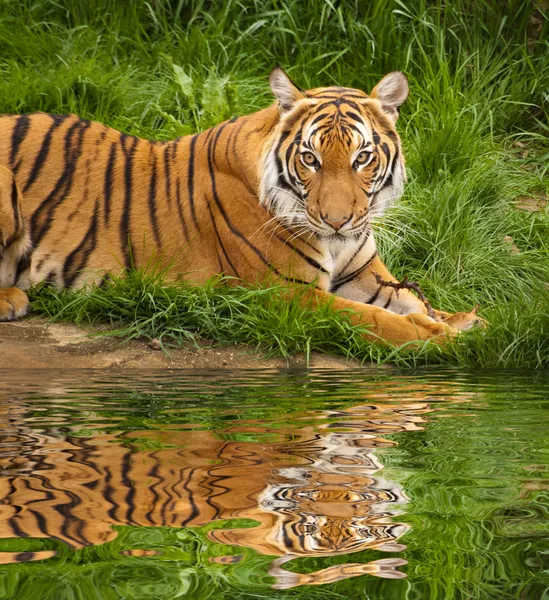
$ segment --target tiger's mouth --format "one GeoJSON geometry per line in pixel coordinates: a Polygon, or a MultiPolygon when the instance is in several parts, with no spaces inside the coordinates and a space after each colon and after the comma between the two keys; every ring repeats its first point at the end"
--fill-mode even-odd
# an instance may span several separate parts
{"type": "Polygon", "coordinates": [[[366,232],[370,227],[370,223],[368,219],[358,225],[353,223],[354,219],[349,222],[349,227],[345,226],[338,230],[318,222],[307,213],[306,218],[307,227],[320,238],[325,241],[332,242],[341,242],[358,238],[366,232]]]}

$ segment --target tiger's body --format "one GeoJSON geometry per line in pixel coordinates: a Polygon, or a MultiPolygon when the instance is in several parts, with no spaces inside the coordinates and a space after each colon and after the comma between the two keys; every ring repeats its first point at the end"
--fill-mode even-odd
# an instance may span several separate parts
{"type": "Polygon", "coordinates": [[[402,193],[405,172],[399,138],[394,127],[398,108],[407,94],[399,73],[387,75],[370,95],[349,88],[321,88],[305,92],[297,89],[279,68],[270,77],[278,104],[244,117],[232,119],[201,133],[162,143],[140,139],[72,115],[38,114],[0,117],[0,320],[10,320],[26,314],[29,300],[21,290],[44,280],[62,287],[79,288],[89,283],[102,284],[107,273],[153,265],[168,270],[171,277],[199,284],[220,273],[250,284],[267,281],[315,285],[315,300],[333,298],[334,307],[354,310],[354,320],[370,327],[371,335],[399,343],[453,333],[477,322],[475,315],[437,313],[436,320],[427,316],[424,304],[408,290],[398,291],[377,282],[376,274],[384,280],[394,280],[378,257],[370,220],[402,193]]]}

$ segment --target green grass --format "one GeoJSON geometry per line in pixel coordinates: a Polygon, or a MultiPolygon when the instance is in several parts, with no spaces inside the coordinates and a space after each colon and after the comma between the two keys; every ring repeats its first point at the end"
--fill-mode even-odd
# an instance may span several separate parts
{"type": "Polygon", "coordinates": [[[517,199],[549,193],[549,20],[547,7],[535,11],[535,3],[515,0],[504,3],[494,0],[332,2],[328,0],[216,2],[194,0],[139,2],[68,0],[56,3],[43,1],[3,2],[0,6],[0,111],[14,113],[29,111],[74,112],[143,137],[167,139],[211,126],[230,116],[256,110],[272,102],[266,79],[271,68],[279,62],[303,88],[336,83],[368,90],[389,70],[402,69],[410,76],[411,94],[398,123],[407,156],[409,183],[404,198],[377,227],[382,256],[397,277],[417,280],[434,305],[448,311],[467,310],[477,304],[490,323],[488,331],[468,334],[444,351],[431,347],[396,352],[365,343],[344,318],[322,309],[320,317],[280,300],[280,291],[229,289],[214,284],[199,290],[163,286],[157,279],[132,276],[86,298],[44,290],[33,302],[34,310],[71,319],[104,321],[123,326],[127,335],[149,335],[178,343],[196,332],[217,340],[250,343],[284,355],[313,349],[351,354],[365,360],[414,365],[429,363],[471,366],[545,367],[549,360],[549,209],[530,214],[516,209],[517,199]]]}
{"type": "Polygon", "coordinates": [[[223,285],[223,279],[213,280],[203,287],[165,284],[162,276],[133,271],[100,288],[76,292],[59,291],[50,286],[41,286],[30,292],[34,311],[57,320],[69,320],[81,325],[107,323],[114,328],[100,334],[129,339],[136,338],[159,339],[165,350],[204,337],[216,342],[250,344],[267,353],[288,357],[298,352],[304,352],[308,358],[312,351],[344,355],[369,364],[391,363],[402,367],[429,365],[456,365],[474,367],[511,367],[536,368],[549,366],[549,314],[539,315],[547,300],[539,293],[537,302],[521,305],[511,317],[508,306],[484,311],[492,325],[487,329],[470,332],[442,348],[432,342],[412,343],[399,348],[369,342],[364,339],[365,328],[350,324],[347,311],[335,311],[329,302],[313,309],[298,296],[290,299],[284,287],[249,288],[223,285]]]}

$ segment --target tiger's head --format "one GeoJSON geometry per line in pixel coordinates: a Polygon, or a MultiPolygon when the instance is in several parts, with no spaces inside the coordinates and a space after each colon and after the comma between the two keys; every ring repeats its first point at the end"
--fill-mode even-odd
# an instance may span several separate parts
{"type": "Polygon", "coordinates": [[[270,75],[270,85],[278,103],[280,117],[264,150],[260,166],[260,191],[262,203],[284,223],[314,231],[320,237],[335,240],[358,237],[368,229],[372,218],[380,216],[387,207],[402,194],[406,175],[400,140],[395,128],[399,108],[408,96],[408,84],[406,76],[400,72],[389,73],[377,84],[369,95],[357,89],[334,87],[319,88],[306,91],[300,89],[292,82],[283,70],[277,66],[270,75]]]}

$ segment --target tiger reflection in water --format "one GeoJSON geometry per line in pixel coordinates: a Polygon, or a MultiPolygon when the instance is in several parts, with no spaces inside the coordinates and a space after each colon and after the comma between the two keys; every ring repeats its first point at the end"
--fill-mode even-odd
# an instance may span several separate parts
{"type": "MultiPolygon", "coordinates": [[[[397,443],[377,436],[418,429],[423,413],[431,411],[426,402],[355,406],[343,411],[320,411],[306,416],[323,424],[292,429],[290,436],[276,428],[270,432],[287,441],[267,443],[234,441],[238,434],[258,432],[259,423],[238,421],[221,435],[177,425],[170,429],[118,434],[99,433],[90,438],[48,428],[48,435],[31,430],[22,418],[31,411],[31,404],[21,400],[3,403],[0,414],[2,437],[0,460],[0,538],[28,537],[57,539],[74,548],[107,543],[117,536],[114,525],[194,527],[225,519],[245,518],[257,521],[258,526],[238,529],[212,529],[208,534],[211,540],[226,544],[248,547],[260,553],[277,557],[269,568],[280,590],[305,584],[322,584],[366,573],[391,578],[406,576],[395,568],[407,562],[393,557],[364,564],[337,565],[306,575],[285,570],[282,564],[297,557],[318,557],[352,553],[371,548],[393,552],[406,548],[397,541],[409,527],[394,520],[399,506],[408,500],[399,485],[376,476],[382,466],[374,450],[397,443]],[[129,437],[147,438],[162,449],[136,452],[129,437]]],[[[0,563],[46,559],[55,555],[55,550],[19,553],[0,552],[0,563]]]]}

